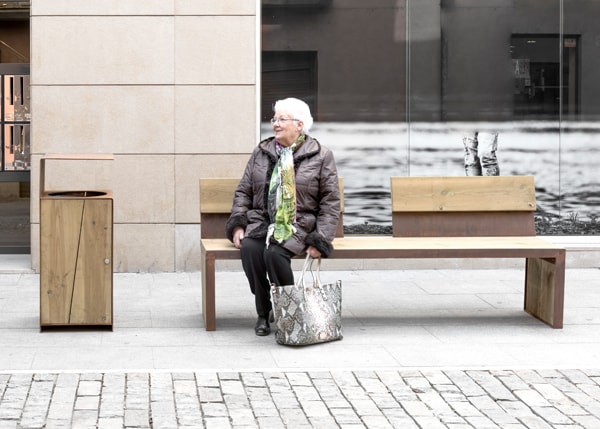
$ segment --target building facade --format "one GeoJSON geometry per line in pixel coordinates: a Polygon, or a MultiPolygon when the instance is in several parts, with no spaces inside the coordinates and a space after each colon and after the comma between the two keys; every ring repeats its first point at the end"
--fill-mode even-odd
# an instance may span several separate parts
{"type": "Polygon", "coordinates": [[[39,159],[50,154],[114,154],[114,160],[51,160],[45,169],[46,190],[112,190],[114,197],[114,271],[192,271],[200,269],[198,178],[239,176],[254,145],[268,133],[272,104],[281,97],[296,96],[307,100],[316,119],[313,135],[334,150],[346,188],[345,221],[350,224],[389,224],[389,177],[395,175],[466,175],[466,141],[476,133],[495,134],[500,174],[535,175],[540,219],[549,221],[573,217],[595,222],[600,204],[600,183],[595,172],[599,159],[600,84],[595,77],[600,65],[599,2],[592,0],[295,0],[30,0],[30,49],[18,49],[29,55],[31,111],[30,210],[32,268],[39,270],[39,159]]]}
{"type": "Polygon", "coordinates": [[[33,0],[31,6],[31,97],[32,101],[31,244],[32,267],[39,269],[39,159],[46,154],[114,154],[114,161],[49,161],[46,170],[46,190],[109,189],[114,195],[114,270],[122,272],[190,270],[199,268],[199,212],[198,178],[239,175],[257,136],[257,2],[245,0],[200,1],[196,0],[109,0],[105,1],[33,0]]]}

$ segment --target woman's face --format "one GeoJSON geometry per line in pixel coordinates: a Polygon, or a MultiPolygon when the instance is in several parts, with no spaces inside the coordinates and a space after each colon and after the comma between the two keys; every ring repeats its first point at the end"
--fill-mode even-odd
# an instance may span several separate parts
{"type": "Polygon", "coordinates": [[[303,123],[294,117],[290,112],[282,110],[277,110],[274,115],[273,119],[275,120],[272,124],[276,140],[283,146],[291,146],[301,134],[303,123]]]}

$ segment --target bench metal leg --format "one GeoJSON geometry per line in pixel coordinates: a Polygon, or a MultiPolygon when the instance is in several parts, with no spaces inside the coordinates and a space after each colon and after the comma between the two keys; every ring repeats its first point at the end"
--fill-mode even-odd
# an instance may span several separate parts
{"type": "Polygon", "coordinates": [[[216,330],[215,296],[215,257],[209,253],[207,254],[202,248],[202,290],[203,312],[203,316],[205,324],[205,329],[208,331],[212,331],[216,330]]]}
{"type": "Polygon", "coordinates": [[[565,279],[565,256],[563,252],[562,254],[553,259],[527,258],[525,280],[525,292],[524,307],[525,311],[554,328],[563,328],[564,283],[565,279]]]}

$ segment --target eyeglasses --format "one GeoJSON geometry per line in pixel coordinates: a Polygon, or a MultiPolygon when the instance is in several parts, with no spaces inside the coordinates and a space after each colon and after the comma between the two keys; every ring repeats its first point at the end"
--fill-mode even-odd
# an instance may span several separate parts
{"type": "Polygon", "coordinates": [[[273,125],[278,122],[281,124],[284,124],[288,122],[289,121],[300,121],[299,119],[289,118],[275,118],[275,117],[270,120],[270,123],[273,125]]]}

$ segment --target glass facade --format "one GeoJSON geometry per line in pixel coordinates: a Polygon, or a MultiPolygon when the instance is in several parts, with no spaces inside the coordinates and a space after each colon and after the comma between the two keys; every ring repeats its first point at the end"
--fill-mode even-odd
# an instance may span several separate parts
{"type": "Polygon", "coordinates": [[[600,13],[600,2],[589,0],[369,0],[262,0],[262,137],[272,135],[268,122],[276,99],[292,96],[304,99],[311,107],[316,121],[311,134],[335,152],[339,172],[345,183],[345,221],[347,225],[390,225],[389,176],[534,175],[538,204],[537,216],[540,223],[571,219],[595,224],[600,204],[600,180],[594,171],[600,159],[600,81],[596,78],[600,64],[600,36],[595,25],[600,13]]]}

